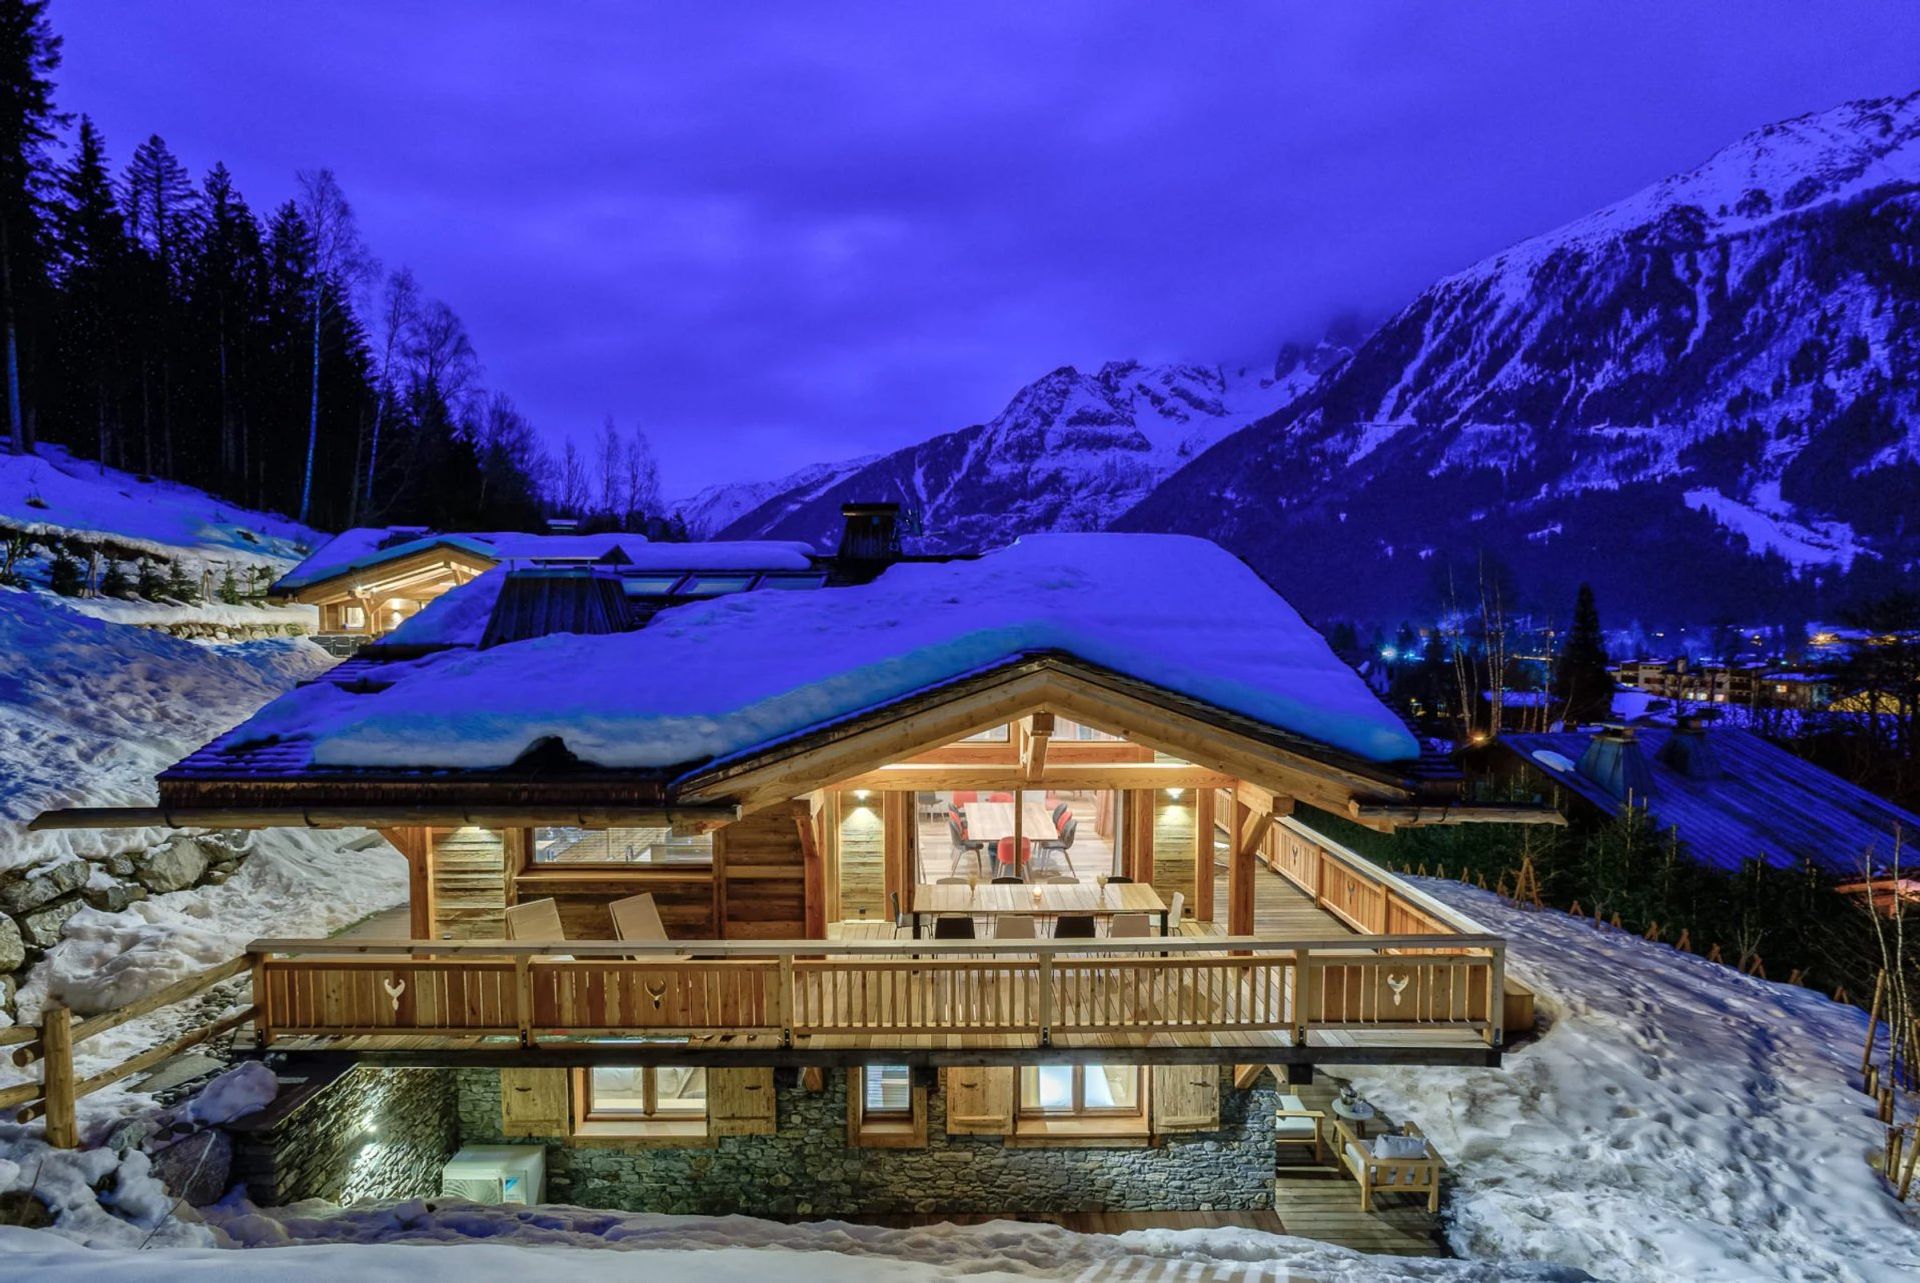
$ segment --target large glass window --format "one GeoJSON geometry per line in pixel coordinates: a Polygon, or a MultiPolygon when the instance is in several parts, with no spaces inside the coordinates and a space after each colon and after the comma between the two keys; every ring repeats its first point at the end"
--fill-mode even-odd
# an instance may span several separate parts
{"type": "Polygon", "coordinates": [[[1004,790],[920,792],[915,798],[917,881],[933,883],[949,876],[986,881],[995,876],[1017,876],[1032,881],[1061,878],[1090,882],[1118,871],[1124,808],[1119,790],[1004,790]]]}
{"type": "Polygon", "coordinates": [[[1142,1109],[1142,1070],[1138,1065],[1029,1065],[1020,1070],[1020,1112],[1031,1116],[1060,1117],[1139,1115],[1142,1109]]]}
{"type": "Polygon", "coordinates": [[[675,834],[668,826],[589,829],[554,826],[533,829],[533,857],[535,865],[572,865],[601,864],[646,866],[668,864],[710,864],[712,860],[713,834],[675,834]]]}
{"type": "Polygon", "coordinates": [[[585,1078],[586,1102],[582,1112],[586,1121],[682,1120],[706,1116],[706,1085],[704,1068],[671,1066],[663,1067],[597,1067],[588,1071],[585,1078]]]}

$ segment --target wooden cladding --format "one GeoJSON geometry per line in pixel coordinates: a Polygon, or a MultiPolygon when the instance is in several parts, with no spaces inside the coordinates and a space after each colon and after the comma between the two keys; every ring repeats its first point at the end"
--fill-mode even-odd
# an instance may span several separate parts
{"type": "Polygon", "coordinates": [[[953,1067],[943,1071],[946,1094],[946,1130],[948,1134],[1006,1134],[1013,1130],[1018,1071],[1012,1067],[953,1067]]]}
{"type": "Polygon", "coordinates": [[[504,935],[503,909],[508,902],[509,863],[506,831],[464,827],[453,829],[428,829],[428,865],[435,911],[435,939],[498,939],[504,935]]]}
{"type": "Polygon", "coordinates": [[[1154,1131],[1161,1133],[1218,1129],[1220,1122],[1221,1081],[1219,1069],[1212,1065],[1157,1065],[1151,1071],[1151,1111],[1154,1131]]]}

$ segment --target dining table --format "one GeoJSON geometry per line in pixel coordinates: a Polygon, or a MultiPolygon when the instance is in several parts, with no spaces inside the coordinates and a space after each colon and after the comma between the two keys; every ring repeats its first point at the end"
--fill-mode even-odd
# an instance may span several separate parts
{"type": "Polygon", "coordinates": [[[1041,917],[1082,914],[1109,919],[1118,914],[1139,913],[1158,918],[1161,936],[1168,934],[1170,908],[1151,885],[1142,883],[977,883],[919,883],[914,886],[909,909],[913,936],[920,939],[924,920],[945,914],[987,917],[1018,915],[1041,917]]]}
{"type": "MultiPolygon", "coordinates": [[[[1015,836],[1015,802],[977,801],[963,804],[961,811],[964,816],[969,840],[994,842],[1015,836]]],[[[1030,841],[1050,841],[1058,838],[1061,833],[1050,808],[1041,800],[1028,800],[1019,804],[1020,836],[1030,841]]]]}

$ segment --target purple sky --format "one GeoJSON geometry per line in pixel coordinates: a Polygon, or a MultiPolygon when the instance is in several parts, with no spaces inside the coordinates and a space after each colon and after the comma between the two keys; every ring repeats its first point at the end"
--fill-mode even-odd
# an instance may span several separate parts
{"type": "Polygon", "coordinates": [[[160,132],[196,173],[224,158],[259,212],[289,195],[295,168],[333,166],[383,262],[407,265],[466,319],[488,374],[548,433],[592,433],[607,412],[652,432],[669,494],[889,447],[991,417],[1018,387],[1054,367],[1128,357],[1264,364],[1282,339],[1313,336],[1339,310],[1384,315],[1440,275],[1700,160],[1754,125],[1839,102],[1919,88],[1920,4],[1732,3],[1284,4],[968,3],[939,18],[924,4],[650,5],[607,3],[156,0],[143,5],[61,2],[52,17],[67,40],[61,106],[94,114],[118,166],[146,134],[160,132]]]}

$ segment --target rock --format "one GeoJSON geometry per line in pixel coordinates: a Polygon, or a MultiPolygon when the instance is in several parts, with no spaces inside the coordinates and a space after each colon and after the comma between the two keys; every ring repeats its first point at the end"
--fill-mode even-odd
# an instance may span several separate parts
{"type": "Polygon", "coordinates": [[[146,889],[137,884],[116,882],[109,886],[103,887],[90,886],[82,890],[82,898],[89,907],[103,912],[116,913],[149,896],[146,889]]]}
{"type": "Polygon", "coordinates": [[[216,1128],[195,1132],[151,1154],[151,1170],[172,1194],[195,1206],[209,1204],[218,1200],[226,1192],[232,1161],[232,1144],[226,1133],[216,1128]]]}
{"type": "Polygon", "coordinates": [[[52,866],[41,866],[6,880],[0,880],[0,911],[17,917],[67,896],[83,887],[90,877],[91,867],[86,861],[76,859],[52,866]]]}
{"type": "Polygon", "coordinates": [[[164,893],[187,889],[197,884],[207,870],[209,860],[200,843],[192,839],[179,839],[165,847],[153,848],[136,857],[137,875],[141,883],[151,892],[164,893]]]}
{"type": "Polygon", "coordinates": [[[53,1224],[53,1218],[45,1204],[27,1190],[22,1189],[0,1193],[0,1224],[33,1229],[45,1228],[53,1224]]]}
{"type": "Polygon", "coordinates": [[[48,949],[58,942],[66,922],[85,906],[80,897],[74,896],[66,900],[60,901],[20,916],[17,921],[20,932],[26,944],[37,949],[48,949]]]}
{"type": "Polygon", "coordinates": [[[115,1121],[98,1142],[99,1146],[121,1155],[140,1148],[154,1131],[155,1123],[151,1116],[142,1115],[115,1121]]]}
{"type": "Polygon", "coordinates": [[[201,885],[221,885],[228,881],[238,870],[233,866],[217,866],[209,869],[201,881],[201,885]]]}
{"type": "Polygon", "coordinates": [[[13,919],[0,913],[0,973],[7,973],[17,970],[25,963],[25,948],[20,929],[13,919]]]}
{"type": "Polygon", "coordinates": [[[123,880],[135,878],[136,867],[133,859],[129,854],[122,852],[107,857],[101,864],[111,876],[123,880]]]}

